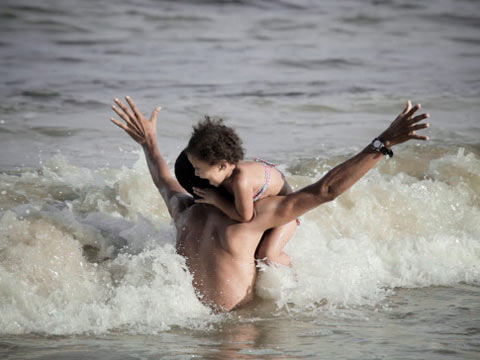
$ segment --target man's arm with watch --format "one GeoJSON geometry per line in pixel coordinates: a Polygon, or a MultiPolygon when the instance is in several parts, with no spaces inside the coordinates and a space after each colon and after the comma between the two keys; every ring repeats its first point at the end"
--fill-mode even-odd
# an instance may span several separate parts
{"type": "Polygon", "coordinates": [[[258,224],[258,228],[272,228],[290,222],[312,209],[326,202],[331,201],[348,189],[378,163],[384,156],[384,151],[387,155],[392,147],[412,139],[421,140],[428,140],[427,136],[419,135],[415,132],[426,128],[430,125],[426,123],[419,124],[419,122],[429,117],[429,114],[413,115],[420,109],[420,105],[412,106],[409,100],[405,109],[378,138],[382,144],[378,144],[375,140],[364,148],[361,152],[331,170],[324,176],[316,182],[312,184],[285,196],[270,197],[255,203],[256,216],[252,221],[258,224]]]}
{"type": "Polygon", "coordinates": [[[365,148],[360,153],[334,168],[318,182],[328,189],[327,192],[333,199],[345,191],[362,177],[372,168],[385,156],[393,156],[392,147],[410,140],[428,140],[427,136],[417,134],[417,131],[430,127],[428,123],[418,123],[430,116],[426,113],[415,116],[415,114],[421,107],[420,103],[414,106],[408,101],[406,107],[382,134],[376,138],[365,148]]]}

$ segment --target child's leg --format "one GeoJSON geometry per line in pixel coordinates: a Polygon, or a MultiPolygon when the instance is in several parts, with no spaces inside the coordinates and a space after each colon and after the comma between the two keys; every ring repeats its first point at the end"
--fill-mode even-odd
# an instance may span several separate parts
{"type": "Polygon", "coordinates": [[[296,229],[297,225],[297,221],[292,221],[284,225],[268,230],[264,235],[257,250],[257,258],[262,259],[266,259],[266,263],[279,263],[287,266],[291,266],[290,258],[287,254],[283,252],[283,249],[288,240],[292,237],[296,229]]]}

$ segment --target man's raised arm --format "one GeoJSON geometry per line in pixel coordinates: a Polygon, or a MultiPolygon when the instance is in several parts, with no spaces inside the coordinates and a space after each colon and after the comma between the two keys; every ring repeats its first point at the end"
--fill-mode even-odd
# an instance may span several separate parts
{"type": "Polygon", "coordinates": [[[114,100],[117,106],[113,105],[112,108],[124,122],[124,123],[114,118],[110,118],[112,122],[121,128],[137,142],[141,145],[144,151],[149,170],[153,180],[166,204],[170,214],[174,219],[177,215],[179,210],[179,200],[177,195],[183,194],[187,194],[175,178],[171,174],[167,164],[161,155],[158,146],[156,130],[157,121],[157,117],[161,107],[154,108],[150,120],[147,120],[139,110],[131,98],[127,96],[126,100],[130,107],[130,109],[118,99],[114,100]]]}
{"type": "MultiPolygon", "coordinates": [[[[310,210],[326,202],[331,201],[344,192],[361,178],[383,158],[383,153],[374,149],[373,144],[367,146],[358,154],[332,169],[323,177],[315,183],[286,196],[267,198],[256,203],[257,222],[260,227],[270,228],[284,224],[293,220],[310,210]]],[[[412,106],[409,100],[405,109],[379,137],[384,146],[378,149],[386,153],[391,151],[391,147],[412,139],[423,140],[429,140],[426,136],[418,135],[416,131],[429,127],[429,123],[418,123],[430,116],[428,114],[414,115],[420,108],[419,104],[412,106]]]]}

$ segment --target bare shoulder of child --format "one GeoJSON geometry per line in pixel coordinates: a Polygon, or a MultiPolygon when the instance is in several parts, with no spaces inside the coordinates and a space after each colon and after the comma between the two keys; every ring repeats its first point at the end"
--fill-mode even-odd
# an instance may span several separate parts
{"type": "Polygon", "coordinates": [[[245,175],[252,187],[253,193],[253,200],[256,201],[262,198],[271,196],[284,195],[292,191],[291,189],[282,173],[278,170],[274,164],[260,159],[256,159],[253,161],[243,161],[238,166],[245,175]]]}

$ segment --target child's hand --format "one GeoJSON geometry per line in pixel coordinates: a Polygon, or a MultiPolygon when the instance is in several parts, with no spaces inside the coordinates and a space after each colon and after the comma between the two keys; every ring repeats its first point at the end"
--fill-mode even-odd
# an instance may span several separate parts
{"type": "Polygon", "coordinates": [[[203,203],[215,205],[219,202],[218,201],[220,194],[214,189],[204,188],[200,188],[194,187],[193,190],[196,195],[200,197],[200,199],[196,199],[195,202],[198,203],[203,203]]]}

